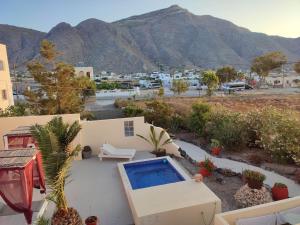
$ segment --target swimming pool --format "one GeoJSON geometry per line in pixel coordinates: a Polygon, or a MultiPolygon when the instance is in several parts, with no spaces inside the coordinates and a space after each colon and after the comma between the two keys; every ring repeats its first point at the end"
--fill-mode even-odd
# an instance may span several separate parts
{"type": "Polygon", "coordinates": [[[138,189],[161,185],[178,182],[186,180],[174,167],[167,158],[158,159],[138,162],[125,164],[124,167],[132,188],[133,190],[138,189]]]}
{"type": "Polygon", "coordinates": [[[176,161],[169,157],[146,159],[135,161],[118,163],[118,168],[126,196],[133,216],[134,224],[139,225],[171,225],[205,225],[201,222],[203,219],[201,212],[203,212],[205,218],[211,218],[216,213],[221,212],[221,201],[213,192],[209,190],[203,182],[196,182],[178,165],[176,161]]]}

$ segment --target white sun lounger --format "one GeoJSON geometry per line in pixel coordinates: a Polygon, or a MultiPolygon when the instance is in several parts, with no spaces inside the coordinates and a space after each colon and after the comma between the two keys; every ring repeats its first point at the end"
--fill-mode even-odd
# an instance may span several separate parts
{"type": "Polygon", "coordinates": [[[134,158],[136,151],[135,149],[130,149],[116,148],[113,146],[109,144],[103,144],[101,148],[100,147],[100,152],[98,156],[99,156],[100,160],[101,160],[104,158],[116,158],[129,159],[130,161],[134,158]]]}

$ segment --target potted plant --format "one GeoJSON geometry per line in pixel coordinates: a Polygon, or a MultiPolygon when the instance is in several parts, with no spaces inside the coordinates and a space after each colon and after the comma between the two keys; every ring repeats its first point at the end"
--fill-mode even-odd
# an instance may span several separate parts
{"type": "Polygon", "coordinates": [[[166,156],[166,149],[165,149],[162,147],[166,145],[172,143],[172,139],[168,137],[163,141],[164,137],[165,137],[167,133],[163,128],[160,132],[158,136],[153,125],[150,126],[150,131],[149,138],[147,138],[141,135],[137,134],[137,136],[141,138],[153,146],[153,150],[152,153],[156,155],[158,157],[166,156]]]}
{"type": "Polygon", "coordinates": [[[206,177],[211,176],[213,171],[214,171],[215,167],[213,163],[210,159],[207,158],[203,161],[202,161],[199,163],[200,167],[199,173],[204,177],[206,177]]]}
{"type": "Polygon", "coordinates": [[[55,117],[49,122],[45,126],[37,125],[32,126],[31,131],[32,135],[37,142],[42,155],[43,163],[47,184],[51,191],[47,198],[55,203],[56,209],[51,219],[51,224],[54,225],[69,224],[69,221],[72,221],[72,225],[82,225],[83,223],[81,218],[76,209],[69,207],[67,201],[65,193],[65,184],[69,183],[68,178],[70,174],[70,168],[73,160],[77,156],[81,149],[80,145],[72,146],[71,144],[81,129],[81,127],[78,121],[71,124],[64,123],[62,117],[55,117]]]}
{"type": "Polygon", "coordinates": [[[91,157],[92,155],[92,150],[90,146],[84,146],[84,147],[82,151],[82,157],[83,159],[87,159],[91,157]]]}
{"type": "Polygon", "coordinates": [[[211,151],[213,155],[218,156],[220,154],[222,146],[221,148],[221,146],[220,142],[216,139],[211,139],[211,145],[210,143],[211,149],[211,151]]]}
{"type": "Polygon", "coordinates": [[[263,185],[263,181],[266,179],[265,175],[259,172],[250,170],[244,170],[243,173],[243,178],[244,180],[248,185],[251,189],[261,189],[263,185]]]}
{"type": "Polygon", "coordinates": [[[90,216],[85,220],[85,224],[88,225],[97,225],[98,223],[98,218],[95,216],[90,216]]]}
{"type": "Polygon", "coordinates": [[[277,201],[278,200],[280,200],[287,199],[289,195],[288,188],[285,184],[281,183],[275,183],[273,187],[272,188],[272,193],[273,199],[277,201]]]}

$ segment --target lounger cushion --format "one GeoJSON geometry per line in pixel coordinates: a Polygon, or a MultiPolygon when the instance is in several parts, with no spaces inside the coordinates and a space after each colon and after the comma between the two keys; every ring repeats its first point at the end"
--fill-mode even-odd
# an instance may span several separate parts
{"type": "Polygon", "coordinates": [[[109,144],[103,144],[102,150],[104,154],[108,155],[123,156],[127,156],[131,157],[135,155],[136,151],[135,149],[118,149],[109,144]]]}

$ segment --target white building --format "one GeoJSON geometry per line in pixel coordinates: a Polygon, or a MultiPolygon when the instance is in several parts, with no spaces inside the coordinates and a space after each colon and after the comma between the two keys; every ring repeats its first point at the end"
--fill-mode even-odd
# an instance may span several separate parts
{"type": "Polygon", "coordinates": [[[14,101],[13,96],[12,86],[9,69],[6,46],[2,44],[0,44],[0,107],[1,109],[5,109],[10,106],[13,105],[14,105],[14,101]]]}
{"type": "Polygon", "coordinates": [[[163,73],[159,73],[158,75],[158,79],[160,79],[162,83],[163,86],[170,86],[171,84],[171,75],[169,74],[163,73]]]}
{"type": "Polygon", "coordinates": [[[175,73],[173,76],[174,81],[175,80],[182,79],[182,73],[175,73]]]}
{"type": "Polygon", "coordinates": [[[276,87],[285,87],[283,88],[292,87],[299,87],[300,85],[300,75],[294,72],[291,72],[286,75],[283,76],[279,74],[272,73],[267,77],[266,78],[266,82],[270,85],[276,87]]]}
{"type": "Polygon", "coordinates": [[[92,80],[94,80],[94,76],[93,67],[74,67],[76,76],[81,77],[85,76],[91,79],[92,80]]]}

